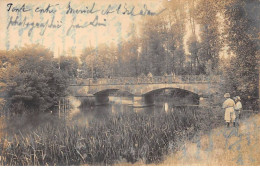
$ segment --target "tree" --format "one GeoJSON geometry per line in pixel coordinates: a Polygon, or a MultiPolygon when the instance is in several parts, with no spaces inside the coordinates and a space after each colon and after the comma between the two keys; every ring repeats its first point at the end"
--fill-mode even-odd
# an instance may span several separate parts
{"type": "Polygon", "coordinates": [[[144,22],[142,26],[142,36],[140,37],[141,49],[140,55],[141,63],[144,67],[143,69],[143,73],[147,74],[150,72],[154,75],[162,75],[165,71],[166,73],[166,68],[165,64],[166,58],[165,36],[166,31],[164,26],[165,24],[163,20],[162,19],[154,18],[147,18],[144,22]]]}
{"type": "Polygon", "coordinates": [[[231,61],[230,65],[227,69],[226,75],[227,83],[226,85],[230,91],[234,94],[239,95],[246,99],[253,98],[259,98],[258,89],[258,84],[259,74],[258,70],[257,53],[259,56],[259,20],[260,8],[259,1],[255,0],[246,1],[244,0],[230,0],[228,4],[227,3],[223,9],[225,14],[225,28],[226,42],[229,46],[229,50],[234,54],[234,56],[231,61]]]}
{"type": "Polygon", "coordinates": [[[90,78],[94,76],[93,74],[94,68],[95,51],[95,49],[91,47],[87,47],[89,48],[85,48],[82,52],[81,56],[80,57],[81,64],[80,69],[82,70],[81,75],[81,77],[86,78],[90,78]]]}
{"type": "Polygon", "coordinates": [[[76,78],[78,76],[79,62],[79,58],[75,57],[65,56],[61,56],[57,62],[60,62],[60,69],[65,72],[67,73],[70,78],[76,78]]]}
{"type": "Polygon", "coordinates": [[[5,89],[7,93],[6,98],[13,112],[18,113],[22,113],[26,111],[30,112],[35,113],[45,112],[50,110],[54,110],[60,98],[66,96],[66,91],[68,84],[67,80],[68,78],[64,72],[59,69],[58,62],[55,62],[52,52],[42,46],[38,45],[27,46],[20,48],[14,50],[7,53],[7,58],[9,58],[7,62],[10,66],[6,69],[9,72],[15,71],[16,74],[10,77],[6,78],[2,78],[1,81],[10,81],[12,85],[8,85],[8,88],[5,89]]]}
{"type": "MultiPolygon", "coordinates": [[[[218,12],[219,12],[218,8],[218,3],[214,0],[199,0],[195,9],[195,12],[194,17],[200,27],[200,36],[201,40],[199,49],[200,50],[196,51],[195,59],[197,63],[200,68],[203,64],[205,69],[205,65],[211,64],[210,69],[212,70],[207,70],[207,72],[216,72],[218,68],[219,57],[219,53],[223,46],[223,44],[220,31],[220,26],[218,12]]],[[[206,70],[202,70],[205,72],[206,70]]]]}
{"type": "Polygon", "coordinates": [[[206,72],[202,69],[200,69],[201,63],[200,65],[199,56],[198,54],[200,49],[200,44],[197,39],[195,35],[192,35],[187,43],[190,54],[191,52],[190,56],[191,64],[190,62],[191,70],[190,68],[191,72],[189,73],[194,74],[203,74],[206,72]]]}
{"type": "Polygon", "coordinates": [[[189,1],[187,0],[173,0],[164,3],[164,7],[168,9],[167,10],[166,12],[162,14],[163,19],[164,17],[165,42],[161,42],[165,44],[166,48],[166,57],[165,61],[169,64],[167,69],[167,73],[175,72],[177,74],[182,74],[184,69],[184,65],[186,61],[186,55],[184,49],[184,37],[187,32],[186,31],[185,27],[187,16],[187,8],[189,1]]]}

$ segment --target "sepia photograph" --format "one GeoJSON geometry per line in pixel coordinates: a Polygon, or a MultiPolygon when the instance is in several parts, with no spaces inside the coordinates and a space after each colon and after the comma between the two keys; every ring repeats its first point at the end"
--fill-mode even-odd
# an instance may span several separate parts
{"type": "Polygon", "coordinates": [[[0,0],[0,166],[158,166],[260,166],[260,120],[259,107],[260,23],[260,0],[36,0],[0,0]]]}

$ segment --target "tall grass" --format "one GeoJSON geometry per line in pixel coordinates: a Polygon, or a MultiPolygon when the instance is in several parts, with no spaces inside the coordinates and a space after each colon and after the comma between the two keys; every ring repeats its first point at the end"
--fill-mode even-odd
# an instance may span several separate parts
{"type": "Polygon", "coordinates": [[[104,122],[100,122],[96,120],[89,123],[88,127],[73,125],[68,125],[58,120],[39,125],[28,132],[22,131],[16,131],[11,137],[10,132],[8,137],[2,137],[0,147],[0,165],[81,165],[85,164],[92,165],[111,165],[125,161],[133,163],[141,160],[146,163],[157,163],[161,161],[165,155],[171,152],[176,151],[182,142],[187,139],[192,139],[194,135],[200,131],[206,132],[218,125],[223,124],[223,111],[219,109],[181,108],[167,114],[151,113],[138,113],[132,112],[111,116],[104,122]]]}

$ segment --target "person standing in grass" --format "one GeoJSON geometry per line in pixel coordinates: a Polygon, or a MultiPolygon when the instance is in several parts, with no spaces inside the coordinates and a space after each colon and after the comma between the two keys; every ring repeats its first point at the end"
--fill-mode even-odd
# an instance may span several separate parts
{"type": "Polygon", "coordinates": [[[230,122],[233,122],[233,126],[235,127],[235,119],[236,117],[234,109],[235,105],[234,99],[233,101],[230,97],[230,94],[229,93],[225,93],[224,97],[226,98],[226,99],[223,104],[222,108],[226,109],[225,110],[225,116],[224,118],[227,124],[227,128],[228,126],[229,128],[230,122]]]}
{"type": "Polygon", "coordinates": [[[241,115],[242,105],[241,100],[239,96],[236,96],[236,98],[235,103],[236,101],[235,108],[236,114],[238,119],[242,118],[241,117],[241,115]]]}

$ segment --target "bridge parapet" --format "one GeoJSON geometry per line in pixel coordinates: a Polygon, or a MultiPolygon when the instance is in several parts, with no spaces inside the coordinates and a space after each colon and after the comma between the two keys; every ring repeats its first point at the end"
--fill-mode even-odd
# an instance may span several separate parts
{"type": "Polygon", "coordinates": [[[91,79],[93,78],[85,79],[79,79],[81,78],[71,80],[71,86],[86,86],[107,85],[126,85],[147,84],[162,84],[183,83],[219,83],[221,80],[220,76],[215,76],[195,75],[191,75],[177,76],[169,75],[167,76],[160,76],[146,77],[148,76],[140,77],[119,77],[105,78],[91,79]]]}

